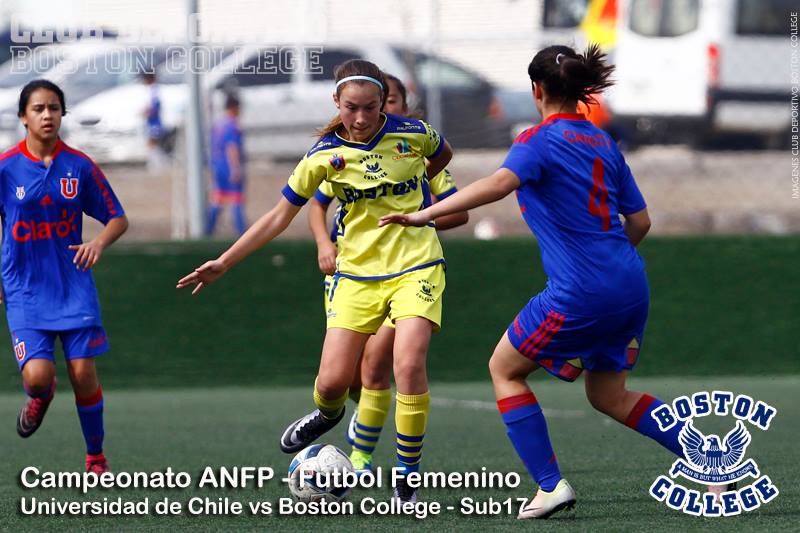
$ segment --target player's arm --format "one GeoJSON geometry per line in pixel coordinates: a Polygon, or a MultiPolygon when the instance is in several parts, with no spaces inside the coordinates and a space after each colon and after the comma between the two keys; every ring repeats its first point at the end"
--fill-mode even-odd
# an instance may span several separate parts
{"type": "Polygon", "coordinates": [[[382,217],[379,222],[379,227],[391,223],[398,223],[404,225],[422,226],[433,220],[446,215],[469,210],[502,199],[520,186],[520,179],[515,173],[504,167],[497,170],[491,175],[478,180],[443,200],[419,212],[407,214],[392,214],[382,217]]]}
{"type": "Polygon", "coordinates": [[[76,252],[73,261],[77,269],[86,270],[93,267],[100,259],[103,251],[116,241],[129,228],[129,223],[126,215],[121,215],[108,221],[104,228],[94,239],[89,242],[76,245],[71,245],[67,248],[76,252]]]}
{"type": "Polygon", "coordinates": [[[331,275],[334,273],[336,265],[337,248],[331,241],[327,225],[327,211],[330,203],[324,204],[315,198],[312,198],[309,204],[308,223],[318,249],[318,264],[320,269],[324,274],[331,275]]]}
{"type": "Polygon", "coordinates": [[[651,226],[651,221],[646,207],[643,209],[630,215],[623,215],[625,219],[624,224],[624,230],[628,238],[633,245],[636,246],[642,241],[648,232],[651,226]]]}
{"type": "Polygon", "coordinates": [[[232,182],[237,183],[241,180],[242,174],[241,153],[238,146],[234,143],[228,143],[225,148],[225,152],[230,171],[230,177],[232,182]]]}
{"type": "MultiPolygon", "coordinates": [[[[438,231],[442,231],[460,226],[466,224],[469,219],[469,215],[467,211],[461,211],[455,213],[438,217],[435,220],[436,228],[438,231]]],[[[439,201],[434,195],[433,199],[435,204],[439,201]]]]}
{"type": "Polygon", "coordinates": [[[191,294],[196,294],[207,285],[217,280],[233,266],[255,251],[271,241],[285,230],[300,210],[301,206],[292,204],[284,196],[273,208],[259,219],[227,250],[216,259],[208,261],[178,281],[177,288],[182,288],[192,285],[196,285],[191,294]]]}
{"type": "Polygon", "coordinates": [[[426,171],[428,176],[436,176],[446,168],[452,158],[453,154],[452,148],[446,140],[442,139],[443,147],[436,156],[426,159],[426,171]]]}

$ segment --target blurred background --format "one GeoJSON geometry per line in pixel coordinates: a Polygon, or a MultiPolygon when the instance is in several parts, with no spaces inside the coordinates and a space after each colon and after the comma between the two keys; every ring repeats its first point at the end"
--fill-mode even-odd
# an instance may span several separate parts
{"type": "MultiPolygon", "coordinates": [[[[15,112],[20,87],[37,76],[52,79],[65,89],[69,111],[62,129],[64,140],[101,163],[134,221],[127,239],[178,239],[201,236],[191,217],[200,217],[208,178],[207,161],[211,125],[221,116],[226,93],[239,97],[247,180],[246,208],[251,220],[271,206],[295,163],[314,142],[314,130],[331,119],[334,66],[354,56],[371,60],[406,83],[411,103],[442,131],[457,152],[450,169],[461,186],[496,169],[516,134],[539,120],[532,101],[526,69],[535,51],[548,44],[563,43],[583,49],[588,41],[601,43],[617,67],[615,87],[599,98],[589,117],[612,134],[623,148],[654,215],[654,234],[794,233],[800,230],[800,216],[791,199],[790,122],[790,45],[788,33],[790,0],[425,0],[402,5],[384,0],[306,0],[295,2],[149,0],[33,2],[6,0],[1,4],[0,89],[0,145],[10,146],[23,136],[15,112]],[[159,154],[152,155],[145,116],[151,92],[140,74],[154,71],[160,100],[159,154]],[[198,84],[198,121],[191,122],[191,83],[198,84]],[[194,50],[188,53],[187,23],[194,50]]],[[[489,238],[528,232],[509,200],[475,211],[469,224],[448,234],[489,238]]],[[[295,221],[287,236],[307,236],[305,221],[295,221]]],[[[235,235],[233,225],[223,216],[219,235],[235,235]]]]}

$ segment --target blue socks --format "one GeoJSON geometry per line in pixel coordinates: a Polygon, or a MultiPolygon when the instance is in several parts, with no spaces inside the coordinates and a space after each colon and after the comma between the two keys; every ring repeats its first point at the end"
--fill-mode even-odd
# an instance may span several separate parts
{"type": "Polygon", "coordinates": [[[680,457],[684,457],[683,449],[678,440],[678,436],[685,423],[680,421],[668,430],[662,432],[657,423],[652,417],[651,413],[660,406],[665,403],[649,394],[643,394],[626,419],[625,424],[632,429],[656,441],[660,444],[680,457]]]}
{"type": "Polygon", "coordinates": [[[534,394],[530,392],[498,400],[497,405],[507,429],[507,434],[519,456],[530,474],[542,490],[551,492],[562,478],[558,465],[549,437],[545,418],[534,394]]]}
{"type": "Polygon", "coordinates": [[[87,454],[93,455],[100,454],[103,448],[104,431],[103,418],[103,410],[104,404],[103,399],[102,390],[99,386],[97,391],[93,394],[87,397],[80,398],[76,396],[76,405],[81,427],[87,447],[87,454]]]}

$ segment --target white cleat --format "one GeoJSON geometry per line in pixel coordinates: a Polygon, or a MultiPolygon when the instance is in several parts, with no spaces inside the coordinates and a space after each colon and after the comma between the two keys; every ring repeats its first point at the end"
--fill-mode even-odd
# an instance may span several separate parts
{"type": "Polygon", "coordinates": [[[552,492],[546,492],[540,489],[527,505],[521,509],[518,515],[517,519],[545,519],[557,512],[564,509],[568,510],[573,508],[576,502],[576,496],[574,491],[566,480],[562,478],[552,492]]]}

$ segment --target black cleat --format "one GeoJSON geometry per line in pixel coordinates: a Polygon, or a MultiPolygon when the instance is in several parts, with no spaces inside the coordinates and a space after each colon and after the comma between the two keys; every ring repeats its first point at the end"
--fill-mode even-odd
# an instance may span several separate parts
{"type": "Polygon", "coordinates": [[[285,453],[294,453],[303,449],[334,427],[344,416],[345,410],[343,407],[340,413],[335,419],[327,418],[317,409],[311,413],[295,421],[287,427],[280,439],[280,448],[285,453]]]}
{"type": "Polygon", "coordinates": [[[405,476],[400,476],[394,489],[392,499],[400,501],[402,503],[417,503],[417,489],[409,486],[405,476]]]}

